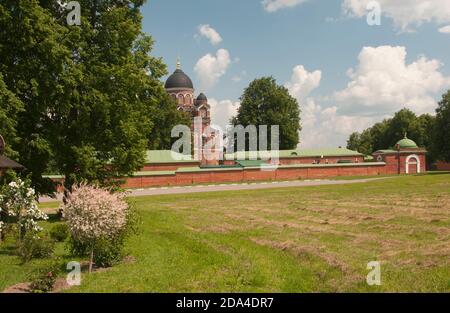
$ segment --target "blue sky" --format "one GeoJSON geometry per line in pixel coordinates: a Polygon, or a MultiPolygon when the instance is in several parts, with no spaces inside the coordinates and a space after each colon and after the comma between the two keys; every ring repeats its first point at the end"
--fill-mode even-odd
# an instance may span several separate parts
{"type": "Polygon", "coordinates": [[[142,10],[144,31],[152,35],[156,42],[153,54],[163,58],[171,73],[174,69],[177,57],[181,57],[183,70],[193,79],[197,93],[205,91],[212,105],[213,122],[223,126],[229,117],[235,113],[242,90],[255,78],[271,75],[281,84],[285,85],[299,102],[302,113],[301,147],[315,147],[344,145],[348,135],[352,130],[361,130],[375,122],[389,116],[403,107],[407,107],[419,113],[433,112],[442,93],[450,87],[450,26],[450,0],[433,0],[431,4],[424,0],[381,0],[377,2],[381,11],[381,26],[368,26],[366,15],[377,11],[367,9],[368,0],[149,0],[142,10]]]}

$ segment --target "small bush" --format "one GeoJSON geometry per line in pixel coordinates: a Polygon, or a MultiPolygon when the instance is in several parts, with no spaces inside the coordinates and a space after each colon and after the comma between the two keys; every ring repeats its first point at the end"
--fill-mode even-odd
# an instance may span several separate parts
{"type": "Polygon", "coordinates": [[[65,224],[58,224],[54,226],[53,226],[50,231],[49,234],[52,239],[57,242],[62,242],[66,240],[68,238],[69,234],[69,230],[67,225],[65,224]]]}
{"type": "Polygon", "coordinates": [[[47,258],[52,256],[54,251],[54,242],[45,237],[43,238],[38,238],[30,234],[31,235],[26,235],[20,243],[18,248],[17,253],[21,261],[25,263],[33,259],[38,258],[47,258]]]}
{"type": "Polygon", "coordinates": [[[131,225],[133,221],[130,219],[133,210],[125,199],[126,193],[112,193],[108,189],[82,184],[78,186],[74,186],[66,204],[62,206],[63,216],[70,230],[71,239],[69,243],[70,250],[75,254],[84,254],[89,251],[90,259],[90,265],[89,269],[91,272],[93,261],[98,266],[110,266],[120,260],[124,243],[124,238],[131,233],[132,229],[131,225]]]}
{"type": "Polygon", "coordinates": [[[31,283],[30,284],[29,289],[31,293],[44,293],[52,291],[58,275],[60,272],[59,262],[56,260],[52,260],[46,264],[41,267],[37,272],[31,275],[30,279],[31,283]]]}
{"type": "Polygon", "coordinates": [[[98,267],[110,267],[118,263],[122,260],[123,256],[123,243],[121,239],[117,239],[115,240],[100,240],[96,242],[94,250],[93,260],[94,264],[98,267]]]}
{"type": "Polygon", "coordinates": [[[79,257],[83,257],[88,256],[90,252],[90,248],[89,244],[81,241],[76,240],[71,236],[70,236],[66,247],[69,251],[72,256],[79,257]]]}
{"type": "MultiPolygon", "coordinates": [[[[109,238],[107,239],[99,239],[95,241],[93,248],[93,263],[98,267],[110,267],[120,262],[124,255],[124,242],[125,236],[121,235],[114,239],[109,238]]],[[[83,242],[77,241],[72,238],[70,238],[68,242],[68,248],[71,254],[71,255],[79,257],[89,256],[91,251],[91,246],[83,242]]]]}

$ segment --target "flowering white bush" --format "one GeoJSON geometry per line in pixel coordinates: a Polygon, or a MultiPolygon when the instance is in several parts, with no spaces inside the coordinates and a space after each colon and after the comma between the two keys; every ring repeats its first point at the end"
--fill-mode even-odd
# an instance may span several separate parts
{"type": "MultiPolygon", "coordinates": [[[[37,220],[45,220],[49,218],[46,214],[39,210],[36,199],[34,189],[30,188],[26,183],[19,179],[14,181],[5,186],[1,191],[0,198],[0,214],[4,217],[11,217],[20,227],[21,231],[33,231],[36,233],[43,229],[37,225],[37,220]]],[[[0,233],[4,224],[4,221],[0,221],[0,233]]]]}
{"type": "Polygon", "coordinates": [[[69,196],[66,204],[62,206],[62,210],[63,216],[67,223],[73,240],[74,240],[90,247],[91,253],[89,272],[92,268],[93,256],[96,244],[103,239],[109,240],[120,234],[123,229],[127,226],[127,218],[129,210],[127,202],[125,200],[125,194],[121,193],[111,194],[109,190],[98,187],[83,184],[73,188],[72,192],[69,196]]]}
{"type": "Polygon", "coordinates": [[[125,200],[125,195],[121,193],[112,194],[106,189],[93,186],[89,186],[84,184],[74,188],[68,199],[67,203],[62,207],[63,217],[66,220],[73,238],[82,242],[91,241],[102,238],[107,238],[112,237],[119,233],[126,225],[127,220],[128,205],[125,200]]]}

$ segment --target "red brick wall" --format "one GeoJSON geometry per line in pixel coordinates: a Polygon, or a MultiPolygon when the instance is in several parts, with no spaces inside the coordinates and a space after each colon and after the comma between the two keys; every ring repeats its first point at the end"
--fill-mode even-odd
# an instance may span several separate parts
{"type": "Polygon", "coordinates": [[[211,180],[210,183],[221,182],[239,182],[244,180],[243,171],[238,171],[234,170],[236,171],[224,171],[212,172],[210,178],[211,176],[211,180]]]}
{"type": "Polygon", "coordinates": [[[276,177],[276,171],[273,170],[269,171],[265,171],[258,169],[247,169],[243,171],[243,177],[244,181],[248,181],[269,180],[274,180],[276,177]]]}
{"type": "Polygon", "coordinates": [[[441,171],[450,171],[450,163],[447,163],[440,161],[436,163],[436,170],[441,171]]]}
{"type": "Polygon", "coordinates": [[[129,178],[124,186],[126,188],[143,188],[156,186],[179,185],[186,185],[202,183],[238,182],[249,181],[281,180],[308,179],[323,178],[339,176],[364,176],[371,175],[396,174],[396,167],[393,173],[384,165],[350,166],[341,166],[337,165],[330,167],[287,168],[281,168],[271,171],[264,171],[257,169],[230,170],[194,172],[179,172],[175,175],[161,176],[153,176],[135,177],[129,178]]]}
{"type": "MultiPolygon", "coordinates": [[[[397,170],[396,163],[392,164],[366,165],[345,166],[335,165],[337,166],[317,167],[287,168],[281,168],[271,171],[265,171],[258,169],[231,170],[192,172],[178,172],[173,175],[164,175],[152,176],[132,177],[127,179],[123,187],[128,188],[145,188],[158,186],[187,185],[202,183],[240,182],[247,181],[280,180],[311,179],[324,178],[342,176],[361,176],[391,174],[396,174],[397,170]]],[[[389,161],[396,161],[394,155],[393,158],[388,158],[389,161]]]]}

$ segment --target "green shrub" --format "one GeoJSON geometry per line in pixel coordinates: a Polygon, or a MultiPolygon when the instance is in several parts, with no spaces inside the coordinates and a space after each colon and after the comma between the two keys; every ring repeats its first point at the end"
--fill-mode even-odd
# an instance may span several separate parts
{"type": "Polygon", "coordinates": [[[84,257],[89,255],[90,251],[90,246],[86,243],[75,239],[71,236],[70,236],[66,247],[69,251],[72,256],[79,257],[84,257]]]}
{"type": "Polygon", "coordinates": [[[62,242],[66,240],[68,238],[69,234],[69,230],[67,225],[65,224],[58,224],[54,226],[53,226],[49,232],[50,238],[57,242],[62,242]]]}
{"type": "MultiPolygon", "coordinates": [[[[93,263],[98,267],[110,267],[116,264],[121,261],[124,255],[123,251],[124,249],[124,234],[121,234],[121,236],[117,236],[117,238],[111,239],[99,239],[95,241],[93,249],[93,263]]],[[[71,254],[74,256],[80,257],[89,256],[91,249],[90,245],[70,238],[68,242],[68,248],[71,254]]]]}
{"type": "Polygon", "coordinates": [[[52,256],[54,251],[54,242],[46,237],[38,238],[31,234],[27,234],[19,244],[17,251],[17,253],[22,262],[24,263],[36,258],[47,258],[52,256]]]}
{"type": "Polygon", "coordinates": [[[58,275],[60,272],[59,260],[52,260],[42,266],[34,273],[30,277],[30,284],[29,289],[31,293],[44,293],[52,291],[58,275]]]}
{"type": "Polygon", "coordinates": [[[94,247],[94,251],[93,260],[94,264],[98,267],[110,267],[118,263],[122,260],[124,255],[123,250],[123,240],[121,238],[113,240],[101,240],[97,241],[94,247]]]}

